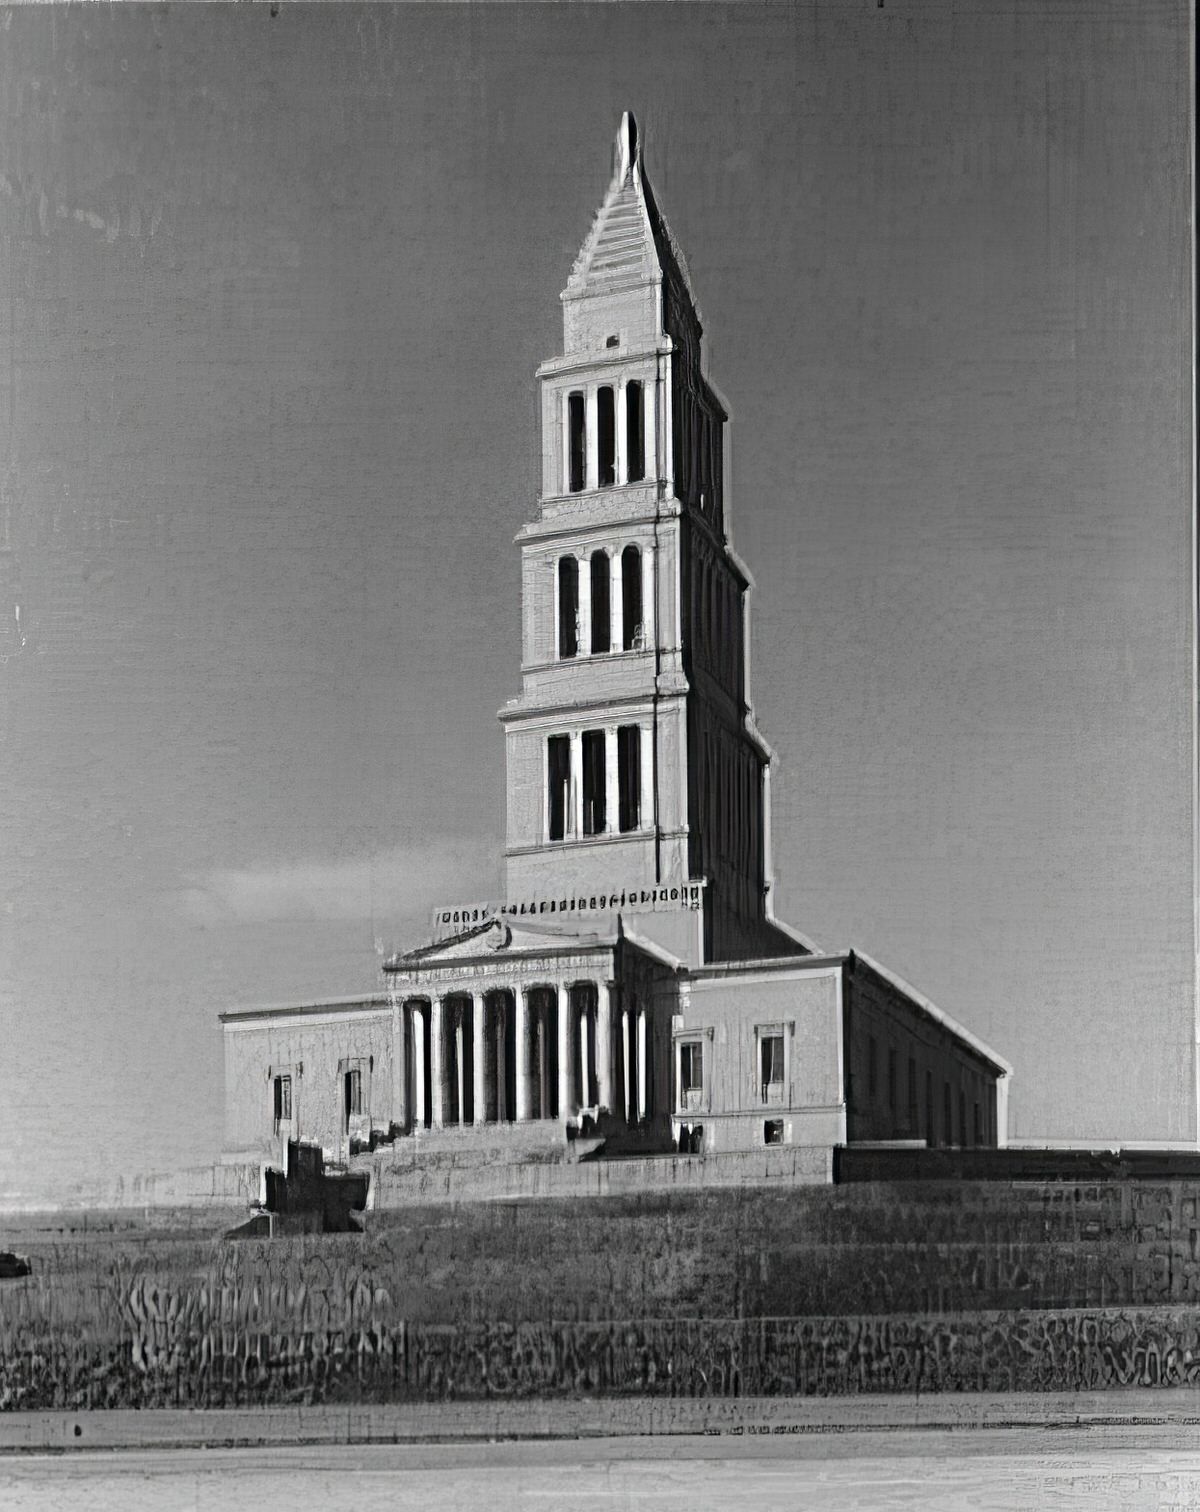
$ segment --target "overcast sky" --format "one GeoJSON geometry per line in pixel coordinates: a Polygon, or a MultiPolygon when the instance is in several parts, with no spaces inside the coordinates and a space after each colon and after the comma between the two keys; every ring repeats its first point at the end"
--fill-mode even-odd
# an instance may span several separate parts
{"type": "Polygon", "coordinates": [[[80,1178],[205,1161],[220,1143],[220,1009],[378,987],[381,952],[418,942],[439,899],[494,895],[501,882],[504,758],[495,712],[519,685],[519,573],[513,535],[536,510],[535,365],[561,349],[561,290],[607,184],[611,140],[623,108],[640,118],[650,179],[687,258],[705,323],[710,374],[732,407],[731,530],[755,577],[752,687],[760,725],[781,756],[774,787],[779,912],[825,947],[866,949],[1002,1051],[1016,1066],[1011,1112],[1018,1137],[1187,1139],[1193,1136],[1188,10],[1182,1],[827,0],[820,5],[57,8],[10,10],[0,20],[0,503],[0,820],[6,876],[0,932],[0,1195],[51,1193],[80,1178]]]}

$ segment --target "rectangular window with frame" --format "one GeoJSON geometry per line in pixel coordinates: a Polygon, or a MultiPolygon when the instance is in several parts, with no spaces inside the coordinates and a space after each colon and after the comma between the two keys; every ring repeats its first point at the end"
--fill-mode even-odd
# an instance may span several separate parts
{"type": "Polygon", "coordinates": [[[759,1034],[759,1066],[762,1101],[766,1103],[781,1103],[783,1099],[784,1067],[784,1038],[781,1031],[771,1030],[759,1034]]]}
{"type": "Polygon", "coordinates": [[[281,1123],[289,1123],[292,1118],[292,1079],[290,1075],[280,1075],[273,1077],[273,1102],[274,1122],[277,1131],[281,1123]]]}
{"type": "Polygon", "coordinates": [[[618,726],[617,735],[618,782],[618,826],[621,834],[638,829],[640,820],[641,754],[641,726],[618,726]]]}
{"type": "Polygon", "coordinates": [[[704,1087],[704,1067],[703,1044],[700,1039],[682,1041],[679,1046],[679,1084],[681,1109],[688,1111],[697,1111],[701,1106],[704,1087]]]}
{"type": "Polygon", "coordinates": [[[363,1109],[362,1084],[362,1072],[360,1068],[354,1067],[344,1072],[344,1108],[347,1128],[352,1117],[361,1116],[363,1109]]]}
{"type": "Polygon", "coordinates": [[[604,730],[584,731],[582,738],[583,796],[583,830],[586,835],[603,834],[606,829],[606,739],[604,730]]]}
{"type": "Polygon", "coordinates": [[[547,738],[548,837],[551,841],[564,839],[567,828],[570,793],[570,738],[566,735],[555,735],[547,738]]]}
{"type": "Polygon", "coordinates": [[[585,420],[585,399],[582,392],[572,392],[568,399],[568,485],[571,492],[583,491],[585,482],[586,435],[585,420]]]}
{"type": "Polygon", "coordinates": [[[868,1057],[867,1064],[868,1096],[869,1102],[873,1105],[877,1096],[877,1044],[874,1036],[868,1036],[868,1057]]]}
{"type": "Polygon", "coordinates": [[[896,1105],[896,1052],[894,1047],[889,1047],[888,1052],[887,1075],[887,1101],[889,1110],[894,1112],[896,1105]]]}

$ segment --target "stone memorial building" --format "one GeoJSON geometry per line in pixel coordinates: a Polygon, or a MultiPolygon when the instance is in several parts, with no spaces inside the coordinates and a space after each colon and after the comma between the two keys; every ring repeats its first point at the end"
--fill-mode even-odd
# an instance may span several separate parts
{"type": "Polygon", "coordinates": [[[563,291],[563,352],[540,366],[541,489],[534,516],[520,533],[522,617],[521,691],[500,710],[507,755],[506,890],[500,901],[458,900],[435,908],[432,942],[387,960],[378,994],[223,1014],[228,1154],[275,1160],[289,1137],[319,1144],[332,1162],[387,1141],[520,1161],[586,1147],[593,1157],[676,1150],[704,1159],[771,1145],[795,1146],[802,1175],[828,1180],[834,1146],[856,1141],[916,1140],[945,1146],[1004,1143],[1008,1063],[920,995],[859,952],[825,952],[774,916],[770,816],[771,750],[756,727],[748,681],[750,575],[728,541],[723,403],[703,372],[700,320],[684,263],[651,191],[633,118],[625,115],[616,140],[612,181],[563,291]]]}

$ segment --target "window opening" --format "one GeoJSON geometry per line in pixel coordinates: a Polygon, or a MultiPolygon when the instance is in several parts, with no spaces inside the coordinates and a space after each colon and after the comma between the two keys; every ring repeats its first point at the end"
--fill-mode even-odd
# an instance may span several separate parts
{"type": "Polygon", "coordinates": [[[627,458],[627,473],[629,483],[640,481],[645,478],[645,442],[644,429],[643,384],[635,380],[626,384],[627,458]]]}
{"type": "Polygon", "coordinates": [[[595,551],[590,558],[591,611],[591,632],[590,649],[593,654],[604,654],[611,650],[610,588],[611,584],[611,570],[608,554],[603,551],[595,551]]]}
{"type": "Polygon", "coordinates": [[[623,611],[622,642],[624,650],[642,649],[643,630],[642,581],[641,552],[636,545],[630,544],[624,548],[621,559],[623,611]]]}
{"type": "Polygon", "coordinates": [[[565,837],[570,796],[570,741],[567,735],[550,736],[547,745],[548,795],[549,805],[549,840],[561,840],[565,837]]]}
{"type": "Polygon", "coordinates": [[[582,491],[585,482],[586,430],[584,394],[578,392],[569,394],[568,405],[568,444],[569,490],[573,492],[582,491]]]}
{"type": "Polygon", "coordinates": [[[618,782],[618,825],[620,832],[626,833],[639,827],[640,820],[640,760],[641,730],[638,725],[618,727],[617,736],[618,782]]]}
{"type": "Polygon", "coordinates": [[[582,740],[583,790],[583,828],[585,835],[600,834],[605,831],[606,776],[605,767],[605,738],[604,731],[584,731],[582,740]]]}
{"type": "Polygon", "coordinates": [[[612,486],[616,480],[616,437],[614,392],[612,386],[603,386],[598,391],[597,416],[598,440],[598,482],[601,487],[612,486]]]}
{"type": "Polygon", "coordinates": [[[574,658],[578,652],[578,626],[579,604],[578,563],[574,556],[564,556],[559,561],[558,567],[559,581],[559,656],[563,659],[574,658]]]}

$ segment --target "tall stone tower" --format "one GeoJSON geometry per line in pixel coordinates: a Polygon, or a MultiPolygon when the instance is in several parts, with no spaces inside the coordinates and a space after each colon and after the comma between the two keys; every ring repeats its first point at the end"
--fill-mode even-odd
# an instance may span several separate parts
{"type": "Polygon", "coordinates": [[[635,121],[626,113],[617,134],[609,189],[563,292],[563,354],[540,366],[542,483],[537,517],[522,530],[522,692],[501,711],[507,746],[507,896],[604,896],[704,881],[701,928],[664,914],[638,921],[644,933],[692,962],[801,951],[800,941],[774,924],[769,903],[769,750],[754,726],[747,683],[749,577],[727,541],[723,449],[726,412],[701,368],[701,324],[683,261],[646,179],[635,121]]]}

